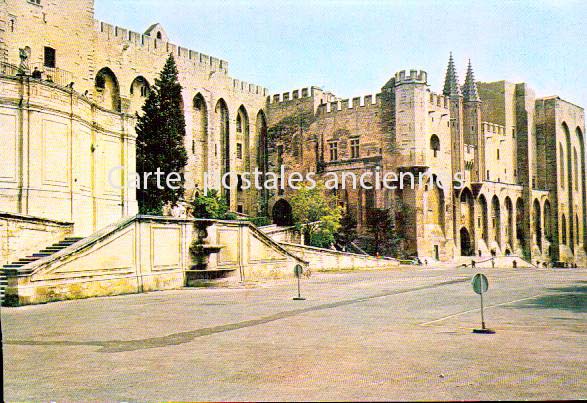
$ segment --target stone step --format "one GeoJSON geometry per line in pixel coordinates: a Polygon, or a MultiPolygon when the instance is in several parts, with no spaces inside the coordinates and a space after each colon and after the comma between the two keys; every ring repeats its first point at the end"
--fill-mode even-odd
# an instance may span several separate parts
{"type": "Polygon", "coordinates": [[[69,241],[67,242],[71,241],[74,242],[74,243],[79,241],[85,238],[81,237],[67,237],[63,239],[65,240],[63,241],[69,241]]]}
{"type": "Polygon", "coordinates": [[[41,258],[49,256],[53,255],[51,254],[53,253],[49,253],[39,252],[40,253],[35,253],[31,256],[41,258]]]}

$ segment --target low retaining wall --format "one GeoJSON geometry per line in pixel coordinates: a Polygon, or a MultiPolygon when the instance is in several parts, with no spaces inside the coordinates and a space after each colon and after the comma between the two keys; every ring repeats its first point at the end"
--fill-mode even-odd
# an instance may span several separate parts
{"type": "Polygon", "coordinates": [[[34,253],[47,246],[60,241],[73,233],[73,223],[63,222],[13,213],[0,212],[0,266],[7,264],[27,255],[34,253]]]}
{"type": "Polygon", "coordinates": [[[398,266],[401,264],[396,259],[388,258],[380,258],[369,256],[318,248],[302,245],[286,243],[280,243],[284,248],[309,263],[309,269],[313,271],[318,270],[345,270],[371,268],[385,268],[398,266]]]}
{"type": "MultiPolygon", "coordinates": [[[[52,255],[18,268],[5,270],[8,282],[6,290],[6,303],[10,305],[22,305],[61,300],[181,288],[186,285],[186,273],[192,274],[193,261],[190,252],[190,246],[194,238],[194,219],[180,219],[167,217],[137,216],[123,219],[52,255]]],[[[212,274],[219,271],[228,274],[229,279],[244,280],[293,276],[293,269],[296,264],[307,266],[306,262],[273,241],[249,222],[237,221],[209,221],[207,244],[221,246],[220,252],[211,255],[208,267],[212,274]]]]}

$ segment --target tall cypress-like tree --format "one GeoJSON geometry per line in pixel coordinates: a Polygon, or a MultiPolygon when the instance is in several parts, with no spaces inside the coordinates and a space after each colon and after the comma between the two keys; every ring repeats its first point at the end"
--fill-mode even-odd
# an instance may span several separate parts
{"type": "Polygon", "coordinates": [[[139,116],[136,128],[137,134],[137,171],[141,179],[141,189],[137,190],[137,196],[140,214],[150,214],[161,215],[165,203],[177,204],[184,194],[184,181],[183,170],[187,162],[187,153],[184,146],[185,128],[185,120],[182,108],[182,88],[178,80],[178,72],[174,58],[171,53],[153,87],[152,86],[142,110],[143,114],[139,116]],[[173,183],[174,187],[178,186],[178,189],[171,189],[165,182],[165,176],[173,172],[182,173],[181,181],[173,183]],[[150,172],[155,173],[158,168],[166,174],[161,181],[163,189],[157,187],[157,177],[153,174],[144,182],[144,172],[150,172]]]}

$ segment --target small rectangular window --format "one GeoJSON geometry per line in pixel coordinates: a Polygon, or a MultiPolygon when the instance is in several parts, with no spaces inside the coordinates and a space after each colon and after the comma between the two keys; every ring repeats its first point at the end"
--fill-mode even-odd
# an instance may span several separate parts
{"type": "Polygon", "coordinates": [[[359,138],[352,138],[350,141],[351,154],[351,158],[355,159],[360,157],[360,149],[359,138]]]}
{"type": "Polygon", "coordinates": [[[53,48],[49,47],[45,47],[44,50],[44,66],[48,68],[55,68],[56,66],[56,50],[53,48]]]}
{"type": "Polygon", "coordinates": [[[28,0],[28,2],[32,4],[39,5],[41,4],[41,0],[28,0]]]}
{"type": "Polygon", "coordinates": [[[241,143],[237,143],[236,154],[238,159],[242,159],[243,157],[243,152],[242,145],[241,143]]]}

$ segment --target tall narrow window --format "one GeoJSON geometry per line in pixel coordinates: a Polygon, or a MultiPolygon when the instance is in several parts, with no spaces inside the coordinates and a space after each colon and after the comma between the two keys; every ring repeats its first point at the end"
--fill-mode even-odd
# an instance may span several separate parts
{"type": "Polygon", "coordinates": [[[338,143],[337,141],[333,141],[329,143],[330,157],[330,161],[337,161],[338,159],[338,143]]]}
{"type": "Polygon", "coordinates": [[[242,159],[243,157],[243,151],[241,142],[236,144],[236,149],[237,159],[242,159]]]}
{"type": "Polygon", "coordinates": [[[501,150],[497,149],[497,160],[500,160],[500,151],[501,150]]]}
{"type": "Polygon", "coordinates": [[[350,138],[351,158],[355,159],[360,157],[360,149],[359,138],[352,138],[351,140],[350,138]]]}
{"type": "Polygon", "coordinates": [[[44,66],[48,68],[55,68],[56,66],[56,50],[53,48],[49,47],[45,47],[44,50],[44,66]]]}

